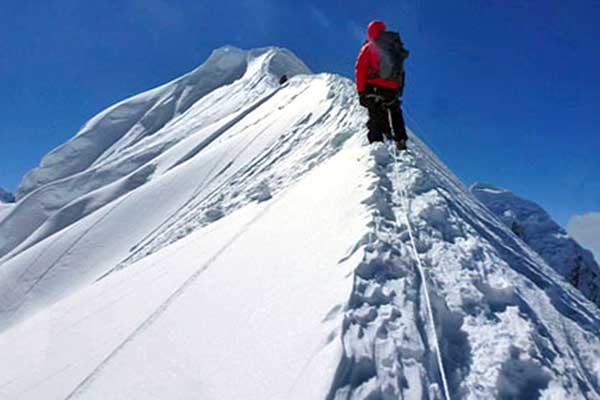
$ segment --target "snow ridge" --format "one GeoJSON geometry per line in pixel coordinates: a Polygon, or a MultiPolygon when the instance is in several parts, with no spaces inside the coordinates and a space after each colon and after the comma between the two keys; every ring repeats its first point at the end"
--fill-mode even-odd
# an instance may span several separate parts
{"type": "Polygon", "coordinates": [[[509,191],[492,186],[488,184],[476,183],[470,189],[473,194],[495,214],[518,236],[543,258],[549,265],[583,293],[590,300],[600,307],[600,267],[596,262],[591,252],[583,248],[538,205],[530,201],[521,198],[509,191]]]}
{"type": "MultiPolygon", "coordinates": [[[[121,133],[106,142],[94,137],[61,148],[55,160],[98,139],[88,160],[79,166],[67,164],[64,171],[33,172],[33,190],[18,201],[0,224],[0,244],[6,253],[0,267],[0,396],[28,399],[105,398],[305,399],[355,400],[394,399],[600,399],[600,311],[476,198],[412,132],[408,150],[395,162],[386,146],[367,146],[365,130],[366,113],[358,104],[352,81],[332,74],[309,75],[303,63],[285,50],[271,48],[247,51],[226,48],[190,87],[172,82],[129,104],[132,110],[151,108],[126,123],[127,113],[113,115],[121,133]],[[205,78],[239,76],[188,104],[188,94],[207,87],[205,78]],[[277,83],[278,73],[298,73],[282,86],[277,83]],[[21,225],[34,228],[33,233],[17,229],[21,225]]],[[[108,111],[91,120],[82,130],[111,125],[108,111]]]]}
{"type": "MultiPolygon", "coordinates": [[[[452,400],[449,392],[448,383],[442,358],[438,335],[430,298],[426,274],[419,255],[416,244],[412,226],[410,220],[410,203],[406,192],[401,193],[403,203],[406,225],[408,229],[413,255],[417,263],[419,273],[423,286],[423,290],[430,329],[433,340],[433,349],[435,353],[439,372],[441,377],[444,396],[446,400],[452,400]]],[[[398,169],[394,165],[395,180],[396,184],[399,182],[398,169]]],[[[397,150],[394,148],[394,162],[398,164],[398,157],[397,150]]]]}
{"type": "Polygon", "coordinates": [[[427,334],[427,320],[422,277],[419,273],[411,249],[410,228],[401,214],[406,212],[398,195],[397,180],[392,180],[395,165],[387,147],[381,146],[372,151],[374,160],[371,169],[375,182],[372,197],[367,200],[373,215],[373,230],[360,243],[364,246],[365,256],[363,262],[355,268],[354,284],[343,326],[344,355],[337,371],[328,399],[367,398],[440,398],[441,394],[439,382],[440,371],[436,370],[435,353],[429,352],[429,348],[435,348],[434,339],[427,334]]]}
{"type": "MultiPolygon", "coordinates": [[[[54,233],[74,223],[121,196],[134,190],[148,181],[194,156],[193,151],[186,157],[176,156],[200,129],[211,129],[213,125],[229,118],[246,105],[259,102],[278,88],[279,75],[285,71],[290,77],[311,72],[306,65],[287,50],[278,48],[265,48],[246,51],[231,47],[225,47],[214,51],[205,63],[191,72],[171,82],[118,103],[89,120],[74,137],[45,156],[38,167],[25,176],[17,192],[17,203],[12,213],[0,222],[0,257],[11,258],[54,233]]],[[[219,132],[214,132],[213,140],[219,136],[219,132]]]]}
{"type": "Polygon", "coordinates": [[[462,399],[500,398],[600,398],[600,380],[584,371],[595,370],[593,359],[600,354],[600,314],[567,285],[533,252],[513,238],[513,234],[473,199],[467,190],[416,137],[412,136],[411,152],[400,159],[400,180],[394,180],[392,158],[381,148],[375,151],[371,172],[374,176],[373,195],[366,201],[373,215],[372,231],[359,242],[365,252],[364,261],[355,268],[354,285],[345,315],[342,334],[344,353],[327,399],[409,399],[420,398],[443,399],[441,376],[436,364],[434,338],[429,333],[423,281],[411,252],[410,235],[402,216],[406,209],[397,193],[407,192],[411,206],[409,212],[414,223],[416,247],[429,275],[434,316],[440,340],[441,354],[449,384],[450,397],[462,399]]]}
{"type": "MultiPolygon", "coordinates": [[[[286,102],[305,102],[311,95],[307,88],[320,82],[336,88],[327,92],[327,103],[344,105],[345,111],[337,114],[330,113],[330,106],[296,120],[286,133],[279,137],[266,151],[259,153],[240,168],[228,163],[217,162],[212,165],[205,178],[199,181],[192,195],[179,208],[132,248],[131,253],[116,267],[116,271],[131,264],[184,237],[191,232],[213,222],[254,201],[266,201],[294,182],[339,151],[344,142],[360,130],[360,122],[347,120],[350,113],[358,111],[353,101],[353,93],[346,81],[343,85],[334,84],[335,77],[324,74],[309,78],[302,78],[288,82],[287,89],[294,94],[288,95],[280,109],[294,104],[286,102]],[[336,135],[330,136],[331,131],[338,131],[336,135]],[[298,152],[303,154],[298,159],[298,152]],[[286,185],[280,185],[285,180],[286,185]]],[[[244,119],[262,106],[268,107],[268,102],[279,93],[279,88],[272,93],[250,105],[237,117],[215,131],[217,135],[238,125],[244,125],[244,119]]],[[[257,136],[247,138],[233,158],[236,159],[264,135],[264,131],[258,131],[257,136]]],[[[190,152],[196,154],[209,144],[201,143],[198,149],[194,149],[190,152]]],[[[185,159],[194,157],[188,154],[185,159]]]]}
{"type": "MultiPolygon", "coordinates": [[[[4,287],[0,309],[0,321],[10,325],[44,304],[54,302],[75,290],[81,285],[92,282],[147,256],[203,227],[212,223],[251,203],[270,199],[339,151],[344,143],[361,129],[362,120],[350,117],[359,112],[351,82],[329,74],[294,76],[281,88],[272,75],[261,72],[248,76],[270,86],[251,103],[255,86],[239,88],[248,82],[243,79],[224,89],[236,106],[238,99],[246,98],[247,104],[234,110],[221,121],[204,125],[195,111],[209,101],[212,94],[201,100],[190,109],[192,115],[184,115],[170,126],[173,131],[189,131],[189,137],[121,181],[113,183],[80,198],[62,208],[46,221],[40,229],[4,258],[0,275],[0,289],[4,287]],[[82,252],[91,252],[75,271],[69,268],[70,260],[82,252]],[[119,230],[122,234],[102,232],[115,224],[122,225],[124,220],[136,222],[119,230]],[[98,242],[106,243],[106,251],[95,251],[98,242]],[[338,111],[331,110],[340,105],[344,107],[338,111]]],[[[270,68],[271,62],[279,52],[266,51],[258,67],[270,68]]],[[[28,218],[32,217],[22,209],[19,217],[28,218]]],[[[233,108],[230,103],[223,103],[221,109],[233,108]]],[[[5,225],[1,233],[13,233],[5,225]]]]}

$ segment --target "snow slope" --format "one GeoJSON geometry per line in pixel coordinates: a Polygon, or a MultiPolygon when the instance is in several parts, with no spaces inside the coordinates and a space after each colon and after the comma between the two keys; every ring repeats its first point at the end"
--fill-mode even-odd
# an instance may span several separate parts
{"type": "MultiPolygon", "coordinates": [[[[338,150],[341,143],[358,128],[346,117],[353,112],[353,107],[336,114],[328,112],[328,104],[349,102],[351,91],[342,91],[331,96],[327,82],[333,77],[321,76],[292,79],[285,88],[266,95],[266,102],[233,125],[230,119],[197,131],[189,140],[161,156],[156,165],[144,165],[140,171],[152,170],[155,177],[137,190],[130,191],[145,181],[137,176],[138,172],[74,201],[56,213],[20,247],[31,246],[40,236],[45,238],[38,245],[7,259],[0,267],[0,287],[3,299],[3,310],[0,314],[0,321],[16,318],[69,293],[81,285],[89,283],[119,264],[130,262],[178,239],[197,227],[205,225],[250,202],[268,198],[313,167],[319,160],[338,150]],[[65,227],[64,220],[69,221],[82,214],[86,216],[65,227]],[[196,152],[201,152],[184,163],[180,162],[196,152]],[[339,135],[331,135],[331,130],[337,130],[339,135]],[[202,151],[208,140],[211,146],[202,151]],[[60,230],[60,235],[50,235],[60,230]]],[[[8,218],[15,215],[17,208],[8,218]]]]}
{"type": "Polygon", "coordinates": [[[14,206],[13,204],[1,203],[0,204],[0,222],[8,215],[14,206]]]}
{"type": "Polygon", "coordinates": [[[364,130],[365,112],[358,105],[352,82],[339,76],[298,74],[281,88],[275,83],[281,71],[308,72],[290,52],[271,48],[247,52],[226,48],[248,62],[243,73],[236,70],[240,63],[226,64],[240,76],[201,97],[179,114],[170,115],[162,128],[138,141],[124,133],[124,145],[102,150],[93,162],[64,172],[35,172],[9,219],[0,224],[5,253],[0,265],[0,398],[37,399],[197,399],[444,399],[444,390],[432,327],[438,335],[441,361],[452,399],[600,399],[600,312],[481,203],[469,191],[414,134],[408,151],[395,159],[385,146],[367,147],[364,130]],[[72,195],[66,182],[81,174],[97,182],[72,195]],[[14,216],[40,225],[31,233],[21,232],[14,216]],[[426,292],[430,297],[435,326],[430,325],[426,292]],[[33,209],[52,204],[41,213],[33,209]],[[420,274],[416,257],[425,269],[420,274]]]}
{"type": "Polygon", "coordinates": [[[471,187],[472,193],[506,224],[510,229],[542,257],[550,266],[581,291],[591,301],[600,306],[600,267],[595,261],[591,252],[583,248],[538,205],[532,202],[519,197],[507,190],[497,188],[487,184],[477,183],[471,187]]]}
{"type": "Polygon", "coordinates": [[[208,399],[323,398],[328,388],[322,374],[333,376],[342,345],[334,339],[340,325],[342,304],[352,286],[352,267],[360,260],[360,253],[339,262],[349,250],[348,244],[365,233],[368,214],[360,202],[366,197],[367,187],[350,187],[362,173],[356,149],[332,160],[297,185],[268,202],[254,203],[119,272],[111,275],[9,331],[0,339],[3,355],[8,344],[16,347],[3,359],[0,386],[7,397],[40,398],[132,399],[137,398],[199,398],[208,399]],[[325,206],[327,213],[315,215],[313,210],[325,206]],[[39,360],[37,368],[31,369],[31,364],[22,360],[39,360]],[[343,177],[338,176],[340,168],[349,172],[343,177]]]}
{"type": "Polygon", "coordinates": [[[13,202],[15,200],[13,195],[9,192],[0,187],[0,222],[8,215],[14,206],[13,202]]]}
{"type": "Polygon", "coordinates": [[[73,139],[46,155],[38,167],[25,176],[17,192],[18,204],[14,213],[0,224],[0,257],[10,252],[14,255],[96,210],[181,162],[187,153],[196,146],[204,146],[217,138],[231,125],[235,124],[275,93],[277,86],[275,76],[285,72],[291,76],[309,72],[308,68],[292,54],[284,50],[260,49],[247,52],[231,47],[225,47],[214,52],[202,66],[172,82],[121,102],[100,113],[85,124],[73,139]]]}

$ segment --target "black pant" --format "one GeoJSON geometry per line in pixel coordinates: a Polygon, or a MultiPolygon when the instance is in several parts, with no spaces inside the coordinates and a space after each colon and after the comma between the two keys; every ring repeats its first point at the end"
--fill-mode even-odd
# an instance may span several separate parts
{"type": "Polygon", "coordinates": [[[382,142],[384,137],[398,141],[407,139],[405,124],[401,107],[401,103],[398,90],[383,88],[370,85],[366,88],[369,101],[368,105],[369,119],[367,126],[369,131],[368,134],[369,143],[378,142],[382,142]]]}

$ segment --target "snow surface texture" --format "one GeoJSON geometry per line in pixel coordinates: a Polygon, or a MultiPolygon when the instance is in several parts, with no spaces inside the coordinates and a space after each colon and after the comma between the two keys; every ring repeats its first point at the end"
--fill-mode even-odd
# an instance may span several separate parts
{"type": "MultiPolygon", "coordinates": [[[[147,136],[141,126],[134,135],[125,134],[109,146],[91,134],[85,143],[98,143],[93,162],[56,172],[48,165],[26,179],[19,202],[0,226],[6,252],[0,264],[0,397],[24,399],[328,399],[332,400],[443,399],[443,392],[425,300],[425,282],[429,288],[443,362],[452,399],[600,399],[600,312],[473,196],[418,138],[411,134],[410,149],[396,161],[385,146],[367,147],[364,126],[367,115],[358,105],[352,81],[330,74],[311,75],[291,53],[277,48],[245,52],[230,48],[215,52],[237,54],[228,66],[238,77],[199,97],[183,112],[170,114],[162,128],[147,136]],[[281,88],[276,83],[281,72],[300,72],[281,88]],[[34,232],[22,233],[17,220],[39,224],[34,232]],[[425,269],[426,283],[418,272],[416,254],[425,269]],[[408,231],[414,231],[414,249],[408,231]]],[[[162,87],[119,104],[128,109],[161,91],[162,87]]],[[[135,126],[123,112],[117,124],[135,126]]],[[[139,113],[131,111],[131,118],[139,122],[139,113]]],[[[161,119],[146,111],[148,120],[161,119]]],[[[86,127],[104,119],[96,116],[86,127]]]]}
{"type": "Polygon", "coordinates": [[[14,250],[13,255],[140,186],[151,178],[184,161],[186,148],[190,158],[242,119],[277,91],[278,86],[276,76],[285,72],[290,76],[309,72],[308,68],[290,53],[283,50],[262,49],[246,52],[229,46],[215,51],[202,66],[172,82],[114,105],[87,122],[73,139],[46,155],[39,166],[24,178],[17,192],[18,206],[0,225],[0,257],[14,250]]]}
{"type": "Polygon", "coordinates": [[[13,194],[7,191],[0,187],[0,224],[4,218],[9,214],[14,206],[15,199],[13,194]]]}
{"type": "Polygon", "coordinates": [[[0,203],[0,222],[9,214],[14,206],[14,204],[0,203]]]}
{"type": "Polygon", "coordinates": [[[548,213],[537,204],[519,197],[507,190],[497,188],[487,184],[478,183],[471,186],[471,192],[495,214],[518,236],[542,257],[550,266],[581,291],[589,299],[600,307],[600,269],[591,252],[583,248],[567,234],[565,230],[552,220],[548,213]]]}

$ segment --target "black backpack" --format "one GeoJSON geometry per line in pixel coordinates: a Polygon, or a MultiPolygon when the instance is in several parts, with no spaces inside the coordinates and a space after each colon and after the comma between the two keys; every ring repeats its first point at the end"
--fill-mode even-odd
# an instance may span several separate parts
{"type": "Polygon", "coordinates": [[[402,86],[404,82],[404,61],[408,56],[409,52],[405,49],[398,32],[385,31],[380,33],[380,34],[375,41],[375,44],[378,50],[380,65],[379,77],[384,79],[398,82],[402,86]]]}

